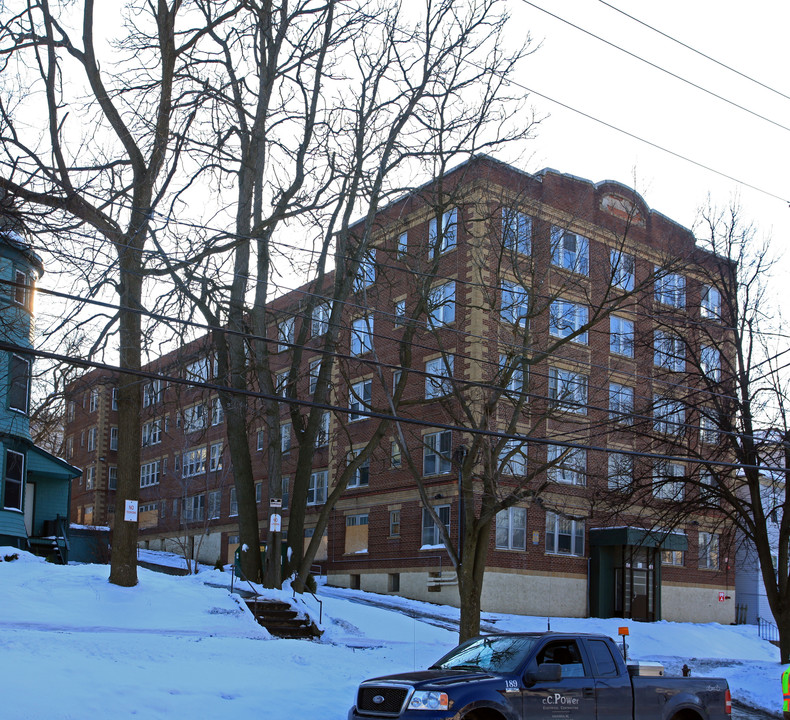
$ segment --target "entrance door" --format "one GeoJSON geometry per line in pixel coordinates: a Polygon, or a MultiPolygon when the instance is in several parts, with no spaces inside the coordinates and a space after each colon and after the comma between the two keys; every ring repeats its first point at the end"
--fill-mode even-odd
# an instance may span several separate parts
{"type": "Polygon", "coordinates": [[[654,621],[656,617],[656,573],[657,549],[652,547],[623,546],[622,564],[615,569],[615,608],[618,614],[625,618],[644,621],[654,621]]]}

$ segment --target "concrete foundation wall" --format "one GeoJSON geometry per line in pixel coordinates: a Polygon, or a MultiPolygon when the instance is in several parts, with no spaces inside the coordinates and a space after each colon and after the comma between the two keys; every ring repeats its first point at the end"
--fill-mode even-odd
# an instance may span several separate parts
{"type": "Polygon", "coordinates": [[[662,619],[667,621],[682,622],[717,622],[723,624],[732,624],[735,620],[735,593],[731,590],[726,593],[730,598],[719,602],[719,590],[714,588],[690,587],[664,583],[661,591],[662,619]]]}

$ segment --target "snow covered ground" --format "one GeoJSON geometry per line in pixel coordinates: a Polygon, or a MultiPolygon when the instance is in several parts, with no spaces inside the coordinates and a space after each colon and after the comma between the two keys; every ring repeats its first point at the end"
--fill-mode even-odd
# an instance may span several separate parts
{"type": "MultiPolygon", "coordinates": [[[[228,594],[229,573],[206,568],[196,576],[174,577],[139,568],[139,585],[126,589],[109,584],[107,566],[87,565],[56,566],[11,548],[0,548],[0,681],[3,685],[0,716],[5,720],[137,718],[177,720],[227,717],[344,720],[359,682],[367,677],[425,667],[456,644],[457,633],[441,626],[441,619],[457,620],[457,609],[328,587],[320,589],[325,633],[320,642],[272,639],[251,617],[235,595],[228,594]],[[3,557],[17,554],[19,559],[4,562],[3,557]],[[391,607],[363,604],[359,601],[382,603],[391,607]]],[[[727,677],[735,700],[779,714],[781,697],[778,649],[757,637],[756,627],[686,624],[662,622],[650,624],[618,620],[550,618],[551,629],[606,633],[616,638],[618,625],[629,625],[629,658],[660,661],[675,675],[686,662],[694,675],[727,677]]],[[[547,618],[484,614],[484,626],[513,631],[546,630],[547,618]]],[[[305,609],[318,615],[318,605],[310,597],[305,609]]]]}

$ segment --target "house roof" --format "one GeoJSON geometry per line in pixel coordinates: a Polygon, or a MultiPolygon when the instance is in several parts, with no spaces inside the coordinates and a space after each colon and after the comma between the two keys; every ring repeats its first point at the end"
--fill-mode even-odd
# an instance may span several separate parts
{"type": "Polygon", "coordinates": [[[47,479],[69,481],[74,477],[78,477],[82,473],[79,469],[71,465],[64,460],[49,453],[38,446],[32,445],[27,452],[27,473],[47,479]]]}

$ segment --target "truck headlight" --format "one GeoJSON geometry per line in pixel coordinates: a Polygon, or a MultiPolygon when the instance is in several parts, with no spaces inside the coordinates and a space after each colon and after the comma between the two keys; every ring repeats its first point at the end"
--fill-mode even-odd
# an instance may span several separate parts
{"type": "Polygon", "coordinates": [[[445,710],[449,709],[449,699],[446,693],[434,691],[415,691],[409,703],[409,709],[418,710],[445,710]]]}

